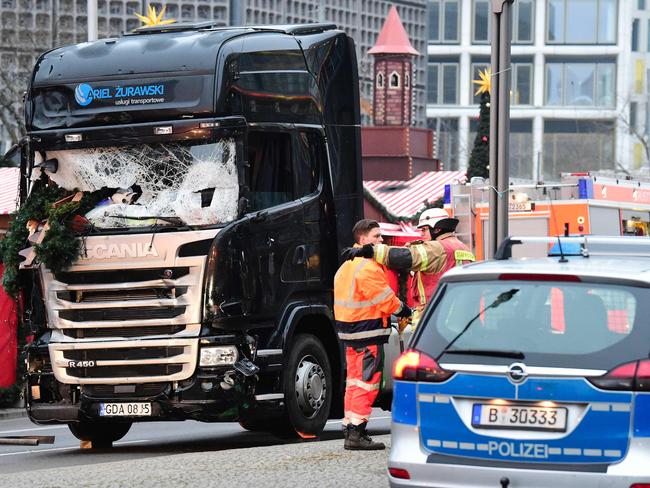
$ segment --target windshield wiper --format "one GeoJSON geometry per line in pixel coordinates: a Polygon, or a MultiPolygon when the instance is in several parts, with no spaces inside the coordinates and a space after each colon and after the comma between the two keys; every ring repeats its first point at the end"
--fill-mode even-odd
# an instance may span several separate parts
{"type": "Polygon", "coordinates": [[[525,359],[525,354],[519,351],[505,350],[472,349],[452,349],[444,351],[444,354],[472,355],[480,356],[495,357],[503,357],[522,360],[525,359]]]}
{"type": "Polygon", "coordinates": [[[468,322],[464,327],[443,349],[436,358],[436,362],[446,353],[450,350],[453,345],[483,313],[492,308],[495,308],[511,299],[520,289],[511,289],[501,293],[497,297],[492,303],[485,307],[474,316],[468,322]]]}
{"type": "Polygon", "coordinates": [[[185,223],[180,217],[174,216],[138,216],[116,215],[108,215],[112,218],[117,218],[135,220],[150,220],[155,219],[164,221],[172,224],[181,225],[185,225],[185,223]]]}

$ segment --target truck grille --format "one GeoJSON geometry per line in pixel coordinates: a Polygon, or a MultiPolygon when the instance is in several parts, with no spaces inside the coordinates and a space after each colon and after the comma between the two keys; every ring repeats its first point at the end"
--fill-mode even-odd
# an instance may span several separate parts
{"type": "Polygon", "coordinates": [[[178,373],[182,371],[182,366],[178,365],[134,365],[130,366],[109,366],[90,368],[66,368],[66,375],[74,377],[82,377],[86,379],[113,377],[132,377],[136,376],[145,378],[150,377],[170,376],[178,373]]]}
{"type": "Polygon", "coordinates": [[[70,384],[94,384],[115,385],[127,381],[131,383],[139,383],[183,380],[191,376],[196,366],[198,347],[198,339],[153,339],[148,340],[74,343],[49,343],[49,349],[55,376],[61,382],[70,384]],[[80,360],[92,362],[88,367],[77,364],[80,360]]]}
{"type": "Polygon", "coordinates": [[[151,397],[156,396],[164,392],[170,383],[158,382],[155,383],[130,384],[122,385],[86,385],[82,388],[82,392],[88,397],[109,398],[140,397],[151,397]]]}
{"type": "Polygon", "coordinates": [[[126,327],[79,328],[73,329],[64,329],[63,333],[68,337],[76,339],[90,339],[113,338],[124,338],[143,337],[158,336],[162,335],[167,336],[171,336],[182,332],[187,328],[183,325],[171,325],[169,326],[126,327]]]}
{"type": "Polygon", "coordinates": [[[102,322],[107,321],[130,320],[167,319],[175,318],[184,314],[187,307],[152,307],[128,308],[125,304],[124,308],[117,309],[113,308],[103,309],[60,310],[59,314],[59,318],[73,322],[102,322]]]}
{"type": "Polygon", "coordinates": [[[156,234],[90,235],[84,239],[83,248],[92,250],[103,249],[104,253],[90,252],[81,256],[70,268],[55,274],[44,267],[40,267],[49,328],[53,329],[49,345],[53,371],[58,381],[68,384],[80,384],[85,388],[96,384],[118,390],[126,385],[165,384],[189,378],[196,369],[202,314],[203,288],[206,255],[181,251],[197,242],[212,242],[220,229],[206,229],[196,231],[166,232],[164,236],[156,234]]]}
{"type": "Polygon", "coordinates": [[[64,351],[63,355],[64,359],[77,361],[92,360],[98,361],[101,360],[113,361],[143,359],[168,358],[183,354],[184,348],[180,346],[170,347],[150,347],[128,348],[116,348],[93,350],[70,350],[64,351]]]}

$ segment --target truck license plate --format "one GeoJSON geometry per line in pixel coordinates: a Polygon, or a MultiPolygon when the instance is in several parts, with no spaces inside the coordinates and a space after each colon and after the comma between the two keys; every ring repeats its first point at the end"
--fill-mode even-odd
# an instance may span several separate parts
{"type": "Polygon", "coordinates": [[[151,416],[152,412],[151,403],[145,402],[116,403],[100,403],[99,416],[151,416]]]}
{"type": "Polygon", "coordinates": [[[474,404],[472,414],[472,426],[476,427],[526,430],[551,431],[562,432],[566,431],[567,419],[567,407],[552,407],[512,405],[478,404],[474,404]]]}

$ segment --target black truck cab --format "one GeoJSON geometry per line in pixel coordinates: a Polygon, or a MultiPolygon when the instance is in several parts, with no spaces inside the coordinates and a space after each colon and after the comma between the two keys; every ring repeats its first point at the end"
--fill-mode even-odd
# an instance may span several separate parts
{"type": "Polygon", "coordinates": [[[36,242],[48,239],[42,224],[31,239],[37,259],[23,263],[20,275],[27,303],[24,318],[36,337],[28,347],[26,405],[31,420],[41,423],[66,422],[77,437],[102,445],[122,437],[133,421],[166,420],[238,421],[247,428],[310,436],[319,434],[329,417],[341,417],[344,364],[332,317],[332,287],[340,249],[352,243],[351,228],[362,215],[358,74],[353,40],[330,24],[224,28],[205,23],[147,27],[123,36],[54,49],[42,55],[35,66],[25,105],[27,135],[23,144],[23,203],[53,188],[82,203],[68,213],[81,249],[73,262],[59,265],[40,258],[36,242]]]}

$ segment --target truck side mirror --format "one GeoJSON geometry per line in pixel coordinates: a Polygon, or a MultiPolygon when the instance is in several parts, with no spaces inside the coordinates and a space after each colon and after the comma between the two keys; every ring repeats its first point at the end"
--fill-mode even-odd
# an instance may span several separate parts
{"type": "Polygon", "coordinates": [[[0,164],[1,167],[20,167],[21,161],[21,152],[22,146],[18,144],[14,144],[5,154],[0,164]]]}
{"type": "Polygon", "coordinates": [[[41,168],[47,171],[52,174],[57,172],[58,168],[58,161],[56,158],[52,158],[44,161],[34,166],[40,168],[41,168]]]}
{"type": "Polygon", "coordinates": [[[237,211],[239,218],[243,215],[248,211],[249,207],[249,202],[248,198],[242,196],[242,197],[239,198],[238,203],[237,211]]]}

